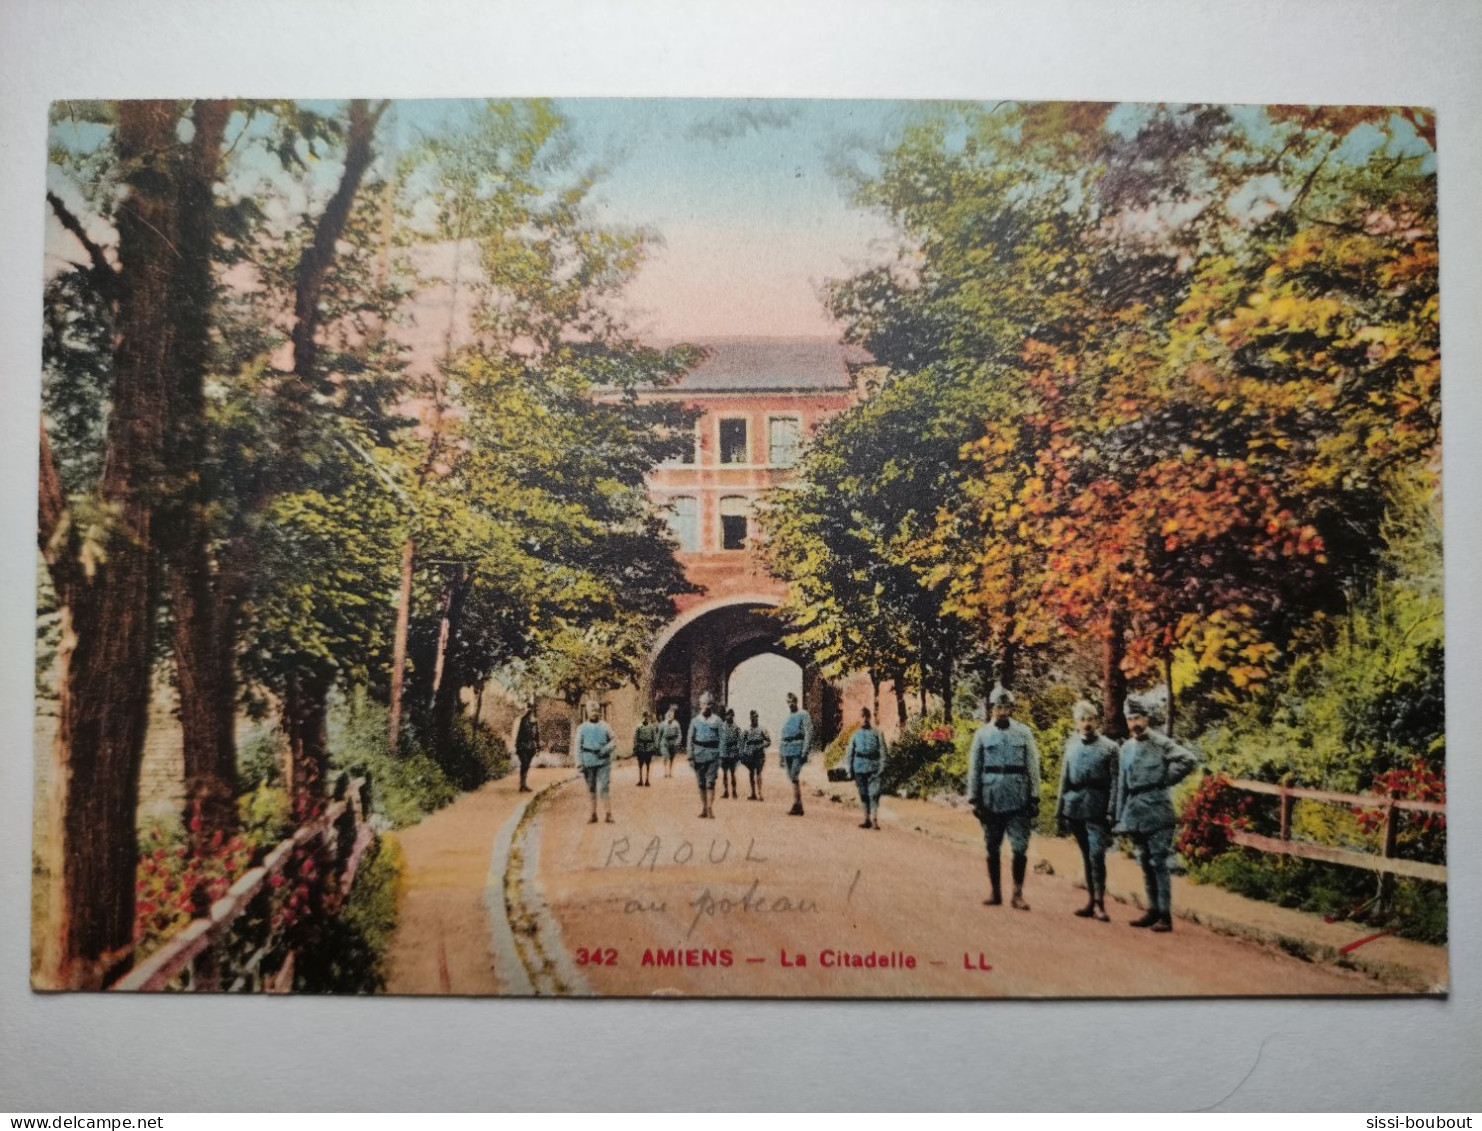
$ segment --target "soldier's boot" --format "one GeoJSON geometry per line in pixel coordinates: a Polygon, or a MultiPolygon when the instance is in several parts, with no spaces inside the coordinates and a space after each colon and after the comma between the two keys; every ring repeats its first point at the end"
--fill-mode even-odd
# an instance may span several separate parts
{"type": "Polygon", "coordinates": [[[1027,870],[1027,857],[1015,853],[1012,862],[1012,875],[1014,888],[1011,900],[1011,906],[1016,909],[1028,911],[1030,907],[1023,898],[1022,889],[1027,870]]]}
{"type": "Polygon", "coordinates": [[[1076,917],[1089,918],[1094,915],[1097,907],[1094,889],[1088,889],[1088,900],[1084,907],[1074,910],[1073,913],[1076,917]]]}
{"type": "Polygon", "coordinates": [[[1149,928],[1162,921],[1162,913],[1155,909],[1150,909],[1141,917],[1130,922],[1130,926],[1137,928],[1149,928]]]}
{"type": "Polygon", "coordinates": [[[1106,911],[1105,906],[1105,893],[1104,889],[1098,889],[1095,894],[1094,903],[1094,917],[1097,921],[1104,922],[1109,922],[1109,916],[1106,911]]]}
{"type": "Polygon", "coordinates": [[[983,903],[988,906],[998,906],[1002,904],[1001,889],[1001,867],[999,858],[995,856],[990,856],[987,863],[990,886],[990,897],[983,903]]]}
{"type": "Polygon", "coordinates": [[[1151,931],[1161,933],[1172,932],[1171,912],[1167,911],[1160,912],[1158,921],[1151,926],[1151,931]]]}

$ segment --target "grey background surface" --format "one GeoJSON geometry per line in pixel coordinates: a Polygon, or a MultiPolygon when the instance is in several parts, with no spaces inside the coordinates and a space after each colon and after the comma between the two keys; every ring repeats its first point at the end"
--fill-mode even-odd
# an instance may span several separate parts
{"type": "Polygon", "coordinates": [[[1482,766],[1466,736],[1480,734],[1482,484],[1482,336],[1482,7],[1464,0],[1403,3],[1250,0],[1237,4],[1042,2],[720,2],[561,0],[536,5],[454,0],[258,0],[230,5],[202,0],[7,0],[0,8],[0,427],[0,736],[0,1111],[592,1108],[819,1108],[1455,1110],[1482,1108],[1479,920],[1482,848],[1482,766]],[[53,98],[151,95],[400,96],[542,95],[1081,98],[1183,101],[1424,104],[1438,107],[1441,188],[1452,842],[1453,993],[1448,1001],[1290,1001],[884,1004],[195,999],[33,995],[27,986],[36,432],[46,108],[53,98]]]}

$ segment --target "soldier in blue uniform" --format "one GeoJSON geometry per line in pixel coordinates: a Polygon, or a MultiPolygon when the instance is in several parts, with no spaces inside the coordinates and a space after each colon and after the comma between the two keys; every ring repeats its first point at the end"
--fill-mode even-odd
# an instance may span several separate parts
{"type": "Polygon", "coordinates": [[[1113,797],[1114,833],[1130,835],[1136,844],[1142,868],[1149,906],[1147,912],[1129,925],[1161,932],[1171,931],[1171,879],[1169,867],[1176,819],[1169,789],[1190,774],[1199,764],[1199,757],[1149,725],[1154,715],[1154,706],[1140,696],[1127,696],[1124,712],[1131,735],[1122,745],[1113,797]]]}
{"type": "Polygon", "coordinates": [[[737,784],[737,766],[742,754],[742,733],[735,721],[735,711],[731,708],[727,708],[723,727],[720,766],[723,787],[722,794],[723,799],[739,798],[739,788],[737,784]]]}
{"type": "Polygon", "coordinates": [[[588,823],[598,823],[597,809],[599,796],[605,806],[607,823],[613,823],[610,800],[611,761],[616,747],[615,737],[610,727],[600,718],[601,708],[599,703],[592,701],[587,704],[587,720],[578,728],[577,737],[578,765],[586,781],[591,799],[591,814],[588,823]]]}
{"type": "Polygon", "coordinates": [[[713,805],[715,794],[715,785],[723,738],[724,720],[714,712],[712,696],[707,691],[700,698],[700,713],[691,720],[687,744],[689,758],[696,774],[702,801],[701,818],[713,818],[713,805]]]}
{"type": "Polygon", "coordinates": [[[651,786],[650,776],[652,759],[659,749],[659,726],[653,722],[651,713],[646,710],[642,713],[641,721],[634,734],[633,749],[638,766],[638,787],[651,786]]]}
{"type": "Polygon", "coordinates": [[[1113,740],[1099,733],[1100,711],[1086,699],[1074,704],[1072,713],[1076,731],[1066,739],[1055,817],[1058,824],[1071,830],[1082,853],[1088,896],[1087,906],[1072,913],[1079,917],[1093,917],[1102,922],[1109,920],[1104,904],[1106,889],[1106,853],[1111,843],[1111,797],[1119,766],[1119,746],[1113,740]]]}
{"type": "Polygon", "coordinates": [[[851,736],[846,753],[846,762],[856,784],[865,816],[859,827],[879,829],[878,810],[883,765],[886,754],[886,744],[881,732],[873,727],[871,710],[867,707],[862,709],[860,726],[851,736]]]}
{"type": "Polygon", "coordinates": [[[812,748],[812,729],[811,718],[806,711],[800,709],[797,694],[789,693],[786,698],[790,714],[783,724],[780,740],[780,761],[793,786],[794,803],[787,815],[804,815],[801,797],[800,774],[812,748]]]}
{"type": "Polygon", "coordinates": [[[742,734],[742,760],[748,769],[750,789],[748,800],[763,801],[761,786],[765,755],[770,746],[771,740],[767,731],[760,726],[758,712],[753,710],[750,714],[750,727],[742,734]]]}
{"type": "Polygon", "coordinates": [[[990,888],[989,906],[1001,905],[1000,849],[1006,833],[1012,849],[1013,908],[1030,910],[1021,893],[1027,869],[1027,852],[1032,824],[1038,807],[1041,771],[1040,756],[1032,731],[1012,717],[1013,693],[999,686],[990,695],[991,720],[978,730],[972,742],[968,780],[968,799],[984,830],[990,888]]]}
{"type": "Polygon", "coordinates": [[[665,767],[665,777],[672,777],[674,759],[683,742],[684,734],[676,716],[677,708],[671,704],[666,711],[664,719],[659,726],[659,737],[660,751],[664,759],[665,767]]]}

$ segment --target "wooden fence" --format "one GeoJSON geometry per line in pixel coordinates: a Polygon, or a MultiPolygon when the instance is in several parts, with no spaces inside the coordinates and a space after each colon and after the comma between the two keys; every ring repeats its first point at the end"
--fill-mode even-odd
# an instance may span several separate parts
{"type": "Polygon", "coordinates": [[[294,957],[271,924],[272,878],[282,875],[297,849],[322,842],[334,863],[340,895],[348,895],[365,850],[376,835],[369,821],[371,792],[369,779],[340,776],[326,811],[272,848],[258,865],[248,870],[211,907],[110,986],[110,990],[143,992],[165,990],[285,993],[293,987],[294,957]]]}
{"type": "Polygon", "coordinates": [[[1367,869],[1385,877],[1398,876],[1447,883],[1447,871],[1444,865],[1404,859],[1398,855],[1398,819],[1401,812],[1408,811],[1444,815],[1445,803],[1402,799],[1380,794],[1353,794],[1240,779],[1226,779],[1225,784],[1231,788],[1250,793],[1276,796],[1279,800],[1279,837],[1271,837],[1233,828],[1230,833],[1231,843],[1259,851],[1367,869]],[[1314,801],[1384,812],[1381,853],[1374,854],[1291,839],[1291,821],[1294,804],[1299,800],[1314,801]]]}

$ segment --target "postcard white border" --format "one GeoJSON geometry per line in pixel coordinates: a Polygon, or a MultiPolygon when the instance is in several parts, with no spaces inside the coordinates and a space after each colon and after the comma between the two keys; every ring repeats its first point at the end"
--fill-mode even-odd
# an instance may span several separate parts
{"type": "Polygon", "coordinates": [[[543,4],[478,0],[242,0],[8,0],[0,17],[0,260],[0,472],[4,485],[0,554],[0,862],[0,1110],[398,1110],[562,1108],[934,1108],[1183,1109],[1476,1110],[1482,1103],[1474,1068],[1482,1037],[1482,762],[1468,737],[1481,733],[1482,602],[1482,394],[1482,9],[1473,0],[1385,3],[1369,0],[1243,0],[1239,3],[941,0],[546,0],[543,4]],[[52,98],[188,94],[316,97],[541,95],[1077,98],[1190,101],[1421,104],[1438,108],[1441,193],[1450,728],[1452,995],[1448,1001],[1260,1001],[890,1004],[195,999],[33,995],[27,986],[37,379],[46,107],[52,98]]]}

